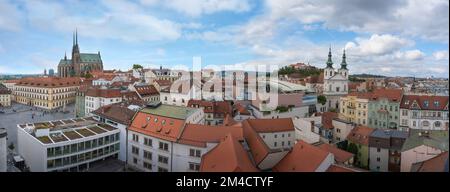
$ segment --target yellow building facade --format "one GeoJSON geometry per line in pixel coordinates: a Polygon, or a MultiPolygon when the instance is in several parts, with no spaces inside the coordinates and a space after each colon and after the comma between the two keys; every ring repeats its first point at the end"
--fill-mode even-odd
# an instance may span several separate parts
{"type": "Polygon", "coordinates": [[[368,123],[368,118],[369,100],[368,96],[366,94],[362,93],[363,94],[350,94],[344,97],[340,97],[340,106],[342,106],[339,111],[339,118],[360,125],[365,125],[365,127],[368,123]]]}
{"type": "Polygon", "coordinates": [[[81,82],[80,78],[70,78],[48,77],[40,78],[27,78],[23,79],[16,84],[14,88],[14,91],[16,102],[23,104],[37,107],[49,110],[65,106],[66,105],[75,102],[75,96],[76,92],[79,88],[81,82]]]}

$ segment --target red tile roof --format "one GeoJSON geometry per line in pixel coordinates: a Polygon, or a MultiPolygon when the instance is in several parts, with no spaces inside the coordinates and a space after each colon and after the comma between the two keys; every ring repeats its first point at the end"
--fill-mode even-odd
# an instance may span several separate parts
{"type": "Polygon", "coordinates": [[[415,163],[412,166],[411,171],[414,172],[444,172],[445,168],[446,161],[448,161],[448,151],[443,153],[442,153],[432,158],[421,162],[415,163]]]}
{"type": "Polygon", "coordinates": [[[368,145],[369,137],[371,134],[375,129],[369,127],[363,126],[358,126],[351,130],[351,131],[347,137],[347,140],[351,141],[351,142],[363,145],[368,145]]]}
{"type": "Polygon", "coordinates": [[[449,98],[448,96],[439,96],[419,95],[404,95],[400,104],[400,108],[407,109],[412,109],[433,110],[448,110],[448,106],[449,98]],[[428,106],[427,107],[426,102],[428,102],[428,106]]]}
{"type": "Polygon", "coordinates": [[[157,89],[156,89],[154,85],[136,85],[135,88],[137,93],[142,97],[146,97],[150,96],[159,95],[159,93],[157,89]]]}
{"type": "Polygon", "coordinates": [[[318,116],[322,116],[321,120],[323,128],[328,129],[332,129],[335,127],[332,124],[332,120],[338,117],[338,113],[332,112],[325,112],[317,114],[318,116]]]}
{"type": "Polygon", "coordinates": [[[81,82],[81,79],[77,77],[62,78],[58,77],[31,77],[29,78],[23,78],[15,85],[18,86],[22,86],[41,87],[54,88],[59,87],[63,87],[80,86],[81,82]]]}
{"type": "Polygon", "coordinates": [[[125,103],[117,103],[115,104],[107,105],[100,108],[92,112],[92,113],[106,118],[122,124],[125,125],[130,125],[132,119],[136,112],[127,108],[130,105],[125,105],[125,103]]]}
{"type": "Polygon", "coordinates": [[[290,152],[273,168],[273,171],[282,172],[313,172],[317,170],[317,169],[327,157],[330,153],[326,151],[300,140],[296,144],[290,152]]]}
{"type": "Polygon", "coordinates": [[[246,107],[239,103],[236,103],[235,106],[237,113],[238,111],[240,115],[251,115],[251,114],[247,109],[246,107]]]}
{"type": "Polygon", "coordinates": [[[219,143],[221,139],[223,139],[226,135],[230,134],[234,137],[239,140],[243,140],[243,131],[242,127],[230,126],[213,126],[209,125],[191,124],[186,124],[179,138],[178,142],[184,144],[202,147],[206,147],[206,143],[219,143]]]}
{"type": "Polygon", "coordinates": [[[249,157],[247,152],[239,141],[233,135],[229,134],[215,147],[210,151],[204,155],[202,157],[200,168],[200,172],[255,172],[259,171],[254,165],[252,161],[249,157]]]}
{"type": "Polygon", "coordinates": [[[326,172],[356,172],[356,171],[349,168],[348,168],[341,166],[335,165],[331,165],[327,170],[326,172]]]}
{"type": "Polygon", "coordinates": [[[248,120],[244,120],[242,123],[243,130],[244,136],[248,145],[251,150],[251,153],[256,165],[258,166],[266,157],[271,151],[260,136],[259,135],[253,128],[249,123],[248,120]]]}
{"type": "Polygon", "coordinates": [[[257,132],[259,133],[276,132],[295,131],[294,126],[291,118],[281,118],[277,119],[248,119],[247,121],[252,128],[257,132]]]}
{"type": "Polygon", "coordinates": [[[93,88],[89,88],[86,93],[86,96],[96,97],[111,98],[117,98],[122,96],[121,91],[120,89],[111,89],[95,88],[91,87],[93,88]]]}
{"type": "Polygon", "coordinates": [[[354,154],[348,152],[340,149],[336,147],[329,144],[324,143],[318,146],[318,147],[333,154],[336,162],[341,163],[343,163],[348,161],[355,156],[354,155],[354,154]]]}
{"type": "Polygon", "coordinates": [[[195,100],[191,100],[193,99],[189,100],[187,106],[189,107],[193,107],[198,108],[196,107],[201,107],[205,108],[202,110],[206,113],[212,113],[215,115],[220,115],[224,117],[228,114],[232,114],[232,108],[230,103],[226,101],[213,101],[195,100]]]}
{"type": "Polygon", "coordinates": [[[184,120],[171,118],[167,117],[158,116],[142,112],[138,112],[135,116],[129,128],[129,130],[161,139],[175,142],[179,136],[182,132],[185,122],[184,120]],[[155,123],[155,119],[157,120],[155,123]]]}

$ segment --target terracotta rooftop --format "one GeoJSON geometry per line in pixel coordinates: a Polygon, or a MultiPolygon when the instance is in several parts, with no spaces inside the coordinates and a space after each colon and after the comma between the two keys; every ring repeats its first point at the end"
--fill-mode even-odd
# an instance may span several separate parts
{"type": "Polygon", "coordinates": [[[448,151],[446,151],[432,158],[421,162],[415,163],[413,164],[411,168],[411,172],[444,172],[445,168],[445,165],[448,161],[448,156],[449,158],[448,151]]]}
{"type": "Polygon", "coordinates": [[[195,146],[206,147],[206,143],[219,143],[226,135],[230,134],[238,140],[242,141],[244,137],[243,136],[243,131],[242,127],[232,126],[213,126],[209,125],[191,124],[186,124],[179,138],[178,142],[184,144],[192,145],[195,146]]]}
{"type": "Polygon", "coordinates": [[[318,147],[333,154],[336,162],[341,163],[343,163],[349,161],[353,156],[354,158],[354,154],[348,152],[340,149],[336,147],[326,143],[324,143],[318,146],[318,147]]]}
{"type": "Polygon", "coordinates": [[[248,119],[247,121],[252,128],[257,132],[259,133],[276,132],[295,131],[294,126],[291,118],[281,118],[277,119],[248,119]]]}
{"type": "Polygon", "coordinates": [[[313,172],[317,170],[317,169],[327,157],[330,153],[324,150],[319,148],[300,140],[296,144],[290,152],[273,168],[273,171],[282,172],[313,172]]]}
{"type": "Polygon", "coordinates": [[[234,106],[236,110],[237,113],[238,111],[240,115],[251,115],[251,114],[246,107],[239,103],[236,103],[234,106]]]}
{"type": "Polygon", "coordinates": [[[338,117],[338,113],[332,112],[325,112],[316,114],[318,116],[322,116],[321,121],[323,128],[328,129],[332,129],[335,127],[332,124],[332,120],[338,117]]]}
{"type": "Polygon", "coordinates": [[[248,120],[244,120],[242,123],[243,130],[244,136],[248,145],[251,150],[251,153],[257,167],[262,162],[271,151],[269,147],[267,146],[263,140],[250,124],[248,120]]]}
{"type": "Polygon", "coordinates": [[[404,95],[400,104],[400,108],[407,109],[411,109],[432,110],[448,110],[448,106],[449,98],[448,96],[438,96],[418,95],[404,95]]]}
{"type": "Polygon", "coordinates": [[[142,97],[152,96],[155,95],[159,95],[159,93],[157,89],[156,89],[154,85],[135,85],[136,92],[142,97]]]}
{"type": "Polygon", "coordinates": [[[363,145],[368,145],[369,139],[369,137],[371,134],[375,129],[369,127],[363,126],[358,126],[351,130],[347,137],[347,140],[351,141],[351,142],[363,145]]]}
{"type": "Polygon", "coordinates": [[[114,103],[116,104],[107,105],[100,108],[92,112],[92,113],[108,119],[110,119],[118,123],[120,123],[124,125],[130,125],[132,119],[136,112],[128,108],[129,105],[127,105],[124,103],[114,103]]]}
{"type": "Polygon", "coordinates": [[[63,87],[80,86],[81,82],[81,79],[77,77],[62,78],[56,77],[28,77],[30,78],[26,78],[20,79],[20,81],[15,85],[18,86],[22,86],[41,87],[54,88],[59,87],[63,87]]]}
{"type": "Polygon", "coordinates": [[[327,170],[326,172],[356,172],[356,171],[349,168],[337,165],[331,165],[327,170]]]}
{"type": "Polygon", "coordinates": [[[111,98],[115,98],[120,97],[122,96],[121,91],[120,89],[109,89],[99,88],[95,88],[91,87],[93,88],[89,88],[86,93],[86,96],[96,97],[111,98]]]}
{"type": "Polygon", "coordinates": [[[203,154],[200,169],[201,172],[255,172],[259,171],[254,165],[247,152],[239,141],[233,135],[229,134],[215,147],[210,151],[204,155],[203,154]]]}
{"type": "Polygon", "coordinates": [[[223,115],[224,118],[227,114],[232,114],[232,108],[230,103],[226,101],[213,101],[195,100],[191,100],[193,99],[189,100],[187,106],[190,107],[198,108],[199,107],[203,107],[203,111],[206,113],[213,113],[216,115],[223,115]]]}
{"type": "Polygon", "coordinates": [[[140,111],[136,115],[132,121],[131,126],[130,124],[129,130],[161,139],[175,142],[181,133],[184,126],[184,119],[178,119],[150,114],[140,111]]]}

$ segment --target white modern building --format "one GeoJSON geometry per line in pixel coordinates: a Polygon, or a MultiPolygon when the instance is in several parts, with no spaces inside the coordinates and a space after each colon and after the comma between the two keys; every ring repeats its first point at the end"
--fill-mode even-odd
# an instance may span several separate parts
{"type": "Polygon", "coordinates": [[[0,172],[6,172],[7,170],[7,144],[6,140],[7,136],[7,132],[5,128],[0,128],[0,172]]]}
{"type": "Polygon", "coordinates": [[[17,125],[18,148],[18,152],[24,159],[26,164],[31,172],[73,171],[81,171],[88,170],[91,163],[103,160],[109,158],[117,158],[120,150],[120,130],[106,124],[96,121],[92,117],[85,118],[58,120],[49,122],[31,123],[17,125]]]}

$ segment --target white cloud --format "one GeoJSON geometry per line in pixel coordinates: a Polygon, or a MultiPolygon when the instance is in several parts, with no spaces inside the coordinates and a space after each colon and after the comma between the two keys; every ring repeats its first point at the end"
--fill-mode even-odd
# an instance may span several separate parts
{"type": "Polygon", "coordinates": [[[375,1],[353,0],[342,1],[328,0],[316,1],[318,0],[287,0],[283,1],[273,0],[266,0],[266,6],[268,10],[267,16],[274,20],[287,19],[296,20],[304,24],[322,23],[329,28],[346,31],[351,31],[359,33],[381,33],[402,34],[415,37],[420,37],[424,39],[448,43],[449,31],[449,0],[379,0],[375,1]]]}
{"type": "Polygon", "coordinates": [[[412,60],[420,60],[424,58],[425,54],[421,51],[416,49],[417,50],[411,50],[403,52],[398,51],[400,52],[395,53],[395,57],[399,59],[412,60]]]}
{"type": "Polygon", "coordinates": [[[364,56],[371,55],[383,55],[390,54],[394,52],[399,50],[404,47],[413,45],[413,42],[409,40],[394,36],[390,35],[380,35],[374,34],[368,39],[360,38],[356,38],[356,42],[348,42],[345,47],[347,49],[355,54],[364,56]]]}
{"type": "MultiPolygon", "coordinates": [[[[71,32],[77,26],[80,35],[89,37],[119,39],[126,41],[144,41],[167,40],[173,40],[178,39],[181,35],[181,25],[166,19],[160,19],[147,13],[137,4],[131,2],[120,0],[114,0],[102,1],[102,4],[106,10],[95,15],[86,15],[84,16],[73,14],[69,11],[67,5],[56,2],[52,2],[33,0],[35,1],[26,1],[26,8],[28,11],[28,18],[33,26],[41,28],[42,30],[53,29],[64,32],[71,32]]],[[[79,5],[82,6],[90,6],[88,5],[79,5]]]]}
{"type": "Polygon", "coordinates": [[[161,5],[168,8],[189,16],[193,17],[197,17],[206,14],[210,14],[218,12],[226,11],[237,12],[242,12],[249,11],[251,8],[250,3],[246,0],[191,0],[187,1],[183,0],[172,0],[168,1],[150,0],[141,0],[140,2],[144,5],[150,6],[161,5]]]}
{"type": "Polygon", "coordinates": [[[442,60],[448,60],[449,58],[449,52],[446,50],[441,50],[443,51],[438,51],[433,53],[434,58],[439,61],[442,60]]]}
{"type": "Polygon", "coordinates": [[[20,30],[21,29],[20,20],[20,15],[21,15],[16,5],[12,4],[12,2],[8,0],[0,0],[0,30],[4,30],[16,32],[20,30]]]}

